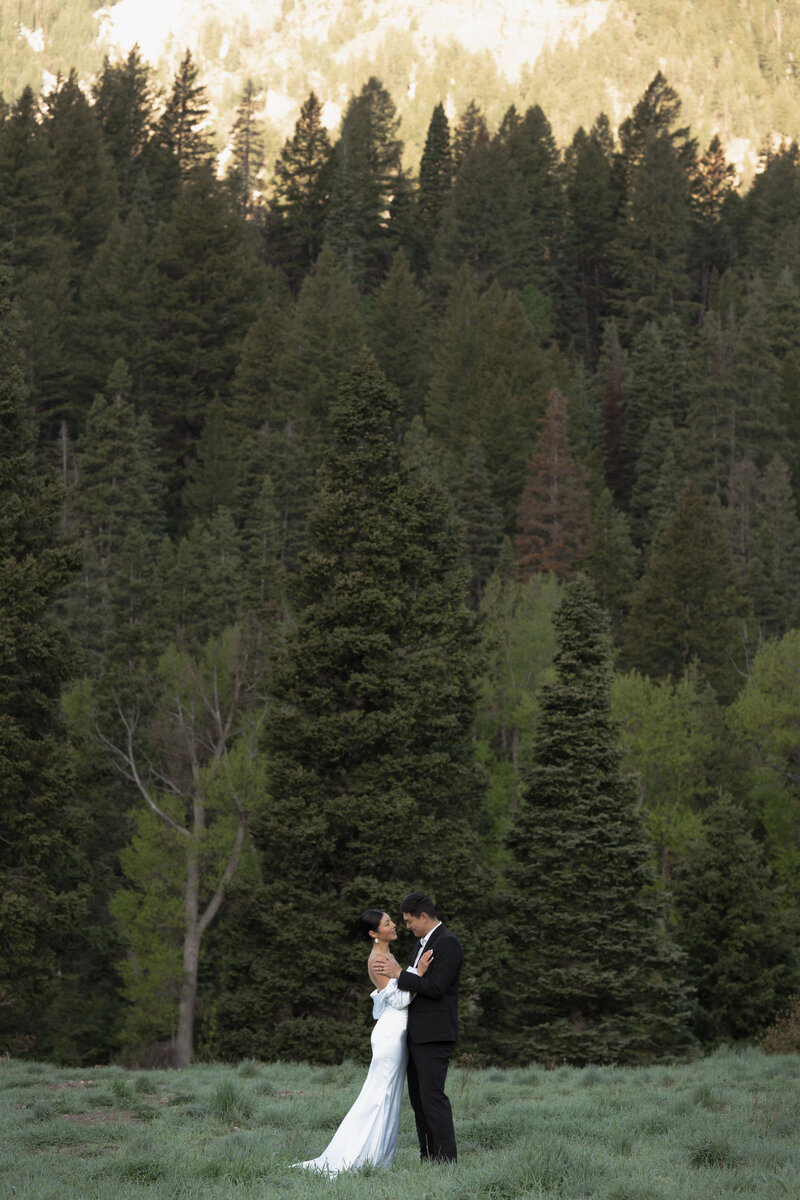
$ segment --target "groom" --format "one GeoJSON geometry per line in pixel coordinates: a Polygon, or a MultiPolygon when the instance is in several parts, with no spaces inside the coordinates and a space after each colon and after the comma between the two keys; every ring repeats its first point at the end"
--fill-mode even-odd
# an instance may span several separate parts
{"type": "Polygon", "coordinates": [[[458,991],[463,955],[460,942],[438,919],[433,901],[425,893],[413,892],[404,899],[401,906],[402,915],[407,927],[418,939],[411,956],[411,965],[415,967],[424,950],[431,950],[433,958],[424,977],[402,969],[389,957],[375,963],[375,971],[395,980],[399,989],[412,992],[415,998],[409,1008],[407,1037],[409,1054],[407,1076],[409,1096],[415,1115],[422,1160],[456,1161],[457,1155],[451,1107],[444,1090],[448,1066],[458,1035],[458,991]]]}

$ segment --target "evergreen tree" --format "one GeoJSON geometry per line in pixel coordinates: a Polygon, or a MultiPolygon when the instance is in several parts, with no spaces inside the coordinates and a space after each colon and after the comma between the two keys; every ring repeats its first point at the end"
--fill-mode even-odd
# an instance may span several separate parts
{"type": "Polygon", "coordinates": [[[75,534],[81,541],[83,554],[80,573],[71,583],[64,597],[65,617],[82,656],[81,671],[97,676],[112,620],[110,593],[123,570],[124,548],[133,529],[140,531],[154,552],[162,530],[162,498],[150,425],[146,417],[138,418],[130,401],[130,379],[121,360],[110,374],[105,394],[97,395],[87,417],[86,428],[76,444],[76,478],[67,495],[67,513],[75,534]]]}
{"type": "Polygon", "coordinates": [[[636,466],[636,473],[628,508],[632,524],[632,532],[636,546],[646,551],[650,547],[665,521],[675,509],[685,484],[685,477],[682,467],[682,447],[680,438],[670,417],[652,417],[643,438],[636,466]]]}
{"type": "Polygon", "coordinates": [[[273,407],[276,388],[275,365],[285,348],[284,341],[293,311],[292,301],[285,279],[275,268],[268,268],[265,280],[265,294],[257,315],[245,335],[231,390],[230,422],[239,437],[246,437],[272,421],[275,415],[273,407]]]}
{"type": "Polygon", "coordinates": [[[562,238],[564,218],[564,200],[560,157],[550,125],[542,109],[536,105],[530,107],[508,135],[507,144],[511,158],[519,173],[529,215],[529,234],[531,241],[531,274],[528,282],[550,297],[556,292],[562,265],[562,238]]]}
{"type": "Polygon", "coordinates": [[[690,232],[690,173],[695,161],[696,150],[686,128],[673,128],[681,111],[681,101],[659,71],[630,116],[620,127],[620,154],[625,178],[624,195],[614,250],[615,268],[619,275],[618,296],[619,313],[629,334],[635,334],[647,321],[674,312],[687,315],[690,291],[687,260],[690,232]]]}
{"type": "Polygon", "coordinates": [[[352,97],[343,116],[339,138],[333,152],[330,200],[325,223],[325,236],[351,278],[361,290],[370,290],[386,274],[395,246],[387,217],[401,174],[402,142],[398,138],[399,120],[390,95],[374,75],[364,85],[357,97],[352,97]]]}
{"type": "Polygon", "coordinates": [[[604,459],[606,484],[617,502],[626,499],[630,470],[630,465],[624,455],[624,433],[627,390],[630,376],[626,351],[622,347],[616,322],[608,321],[603,329],[601,353],[595,377],[595,388],[597,395],[597,405],[602,415],[604,459]]]}
{"type": "Polygon", "coordinates": [[[80,88],[77,76],[73,70],[66,81],[59,81],[45,100],[48,133],[53,152],[54,167],[66,218],[66,235],[70,243],[77,270],[81,273],[106,235],[117,208],[117,190],[113,176],[112,160],[106,148],[98,120],[80,88]]]}
{"type": "Polygon", "coordinates": [[[780,894],[749,827],[744,810],[723,793],[704,814],[705,837],[689,846],[674,880],[674,896],[679,919],[675,934],[686,954],[687,976],[698,996],[694,1030],[705,1045],[750,1038],[762,1030],[796,991],[800,980],[796,953],[781,905],[780,894]]]}
{"type": "Polygon", "coordinates": [[[306,278],[286,329],[280,353],[276,355],[272,387],[266,413],[268,450],[266,464],[272,479],[281,528],[282,544],[281,561],[293,567],[303,540],[306,517],[313,500],[315,474],[324,453],[330,409],[336,396],[341,376],[363,344],[364,330],[361,302],[356,287],[336,259],[328,245],[319,256],[314,274],[306,278]]]}
{"type": "Polygon", "coordinates": [[[600,600],[609,617],[612,634],[618,640],[630,606],[630,600],[637,573],[637,554],[631,538],[630,525],[626,514],[616,507],[608,488],[604,487],[591,507],[590,530],[583,567],[593,582],[600,600]]]}
{"type": "Polygon", "coordinates": [[[19,335],[35,407],[46,419],[47,432],[53,434],[73,405],[67,344],[72,307],[68,223],[60,192],[52,147],[45,127],[40,124],[38,104],[31,89],[26,87],[0,127],[0,243],[5,246],[3,260],[11,270],[11,295],[21,319],[19,335]]]}
{"type": "MultiPolygon", "coordinates": [[[[116,362],[123,359],[130,376],[131,395],[141,402],[154,338],[157,332],[156,315],[154,248],[150,229],[141,210],[135,203],[130,209],[124,222],[115,217],[84,276],[79,310],[75,326],[74,372],[76,390],[81,397],[92,397],[103,389],[116,362]]],[[[81,411],[76,431],[81,432],[86,416],[81,411]]]]}
{"type": "Polygon", "coordinates": [[[271,1056],[338,1057],[355,1049],[363,1034],[350,1012],[349,988],[364,969],[349,933],[356,913],[371,902],[389,907],[409,882],[425,880],[458,929],[482,888],[474,829],[482,787],[471,756],[477,630],[464,601],[460,546],[445,497],[432,482],[402,466],[397,435],[398,401],[371,359],[363,354],[345,380],[333,411],[321,491],[309,524],[309,544],[295,590],[296,627],[289,635],[285,657],[278,667],[265,741],[269,767],[269,791],[253,828],[263,881],[240,906],[238,932],[227,954],[226,989],[219,1008],[226,1050],[271,1056]],[[286,953],[311,922],[320,934],[324,966],[310,978],[295,954],[286,953]]]}
{"type": "Polygon", "coordinates": [[[707,307],[711,277],[714,272],[723,273],[730,264],[730,250],[726,243],[722,215],[725,204],[735,192],[735,167],[727,161],[719,136],[715,134],[706,151],[698,161],[692,181],[691,199],[694,231],[691,259],[695,278],[695,290],[698,297],[702,314],[707,307]]]}
{"type": "Polygon", "coordinates": [[[519,533],[515,541],[519,578],[524,581],[534,571],[552,571],[562,580],[570,577],[584,558],[590,529],[590,509],[585,472],[572,453],[567,432],[568,404],[562,393],[554,388],[549,395],[546,415],[541,421],[541,433],[529,461],[529,478],[524,487],[518,510],[519,533]]]}
{"type": "Polygon", "coordinates": [[[5,294],[0,300],[0,646],[0,999],[0,1045],[5,1053],[36,1052],[36,1037],[46,1029],[46,1007],[57,989],[61,941],[68,930],[71,934],[86,905],[80,858],[84,816],[73,791],[72,757],[59,712],[59,692],[71,669],[63,632],[54,624],[49,610],[74,567],[74,553],[59,540],[58,529],[62,497],[56,482],[35,469],[33,429],[10,302],[5,294]]]}
{"type": "Polygon", "coordinates": [[[124,62],[112,63],[106,55],[102,70],[92,88],[95,112],[100,122],[106,144],[115,166],[116,180],[124,209],[131,204],[142,172],[146,169],[149,142],[154,118],[154,96],[149,66],[143,62],[138,46],[133,46],[124,62]]]}
{"type": "Polygon", "coordinates": [[[434,335],[436,354],[432,356],[432,370],[425,417],[430,432],[449,448],[457,448],[463,455],[469,440],[469,432],[465,418],[469,400],[476,386],[478,368],[489,341],[501,295],[497,289],[491,289],[481,298],[479,278],[469,265],[463,265],[450,287],[442,316],[434,335]]]}
{"type": "Polygon", "coordinates": [[[247,226],[231,205],[225,190],[216,183],[209,169],[197,167],[180,189],[170,222],[162,228],[154,259],[156,298],[156,329],[148,372],[146,402],[169,459],[172,514],[180,512],[180,492],[213,395],[227,401],[243,339],[259,308],[263,276],[247,226]]]}
{"type": "Polygon", "coordinates": [[[518,966],[517,987],[503,1024],[502,1042],[517,1058],[575,1062],[641,1062],[673,1054],[687,1046],[688,999],[680,978],[679,957],[660,925],[649,847],[638,811],[635,789],[621,769],[621,755],[610,714],[611,655],[605,622],[590,583],[582,578],[567,585],[556,616],[555,681],[543,687],[534,761],[526,779],[524,797],[510,835],[513,926],[526,929],[526,952],[518,966]]]}
{"type": "Polygon", "coordinates": [[[698,354],[697,383],[689,414],[687,461],[700,481],[721,496],[730,470],[742,458],[751,457],[760,468],[782,447],[784,438],[784,415],[781,409],[781,380],[779,366],[770,346],[770,331],[762,282],[756,278],[742,297],[728,297],[723,312],[710,309],[703,323],[698,354]]]}
{"type": "Polygon", "coordinates": [[[166,217],[180,185],[197,168],[210,168],[214,154],[211,138],[207,130],[209,110],[206,89],[199,81],[199,70],[192,57],[191,52],[187,49],[173,79],[170,96],[153,132],[149,154],[149,172],[156,204],[161,214],[166,217]]]}
{"type": "Polygon", "coordinates": [[[251,216],[253,209],[253,195],[264,160],[263,135],[255,114],[255,107],[258,96],[252,80],[247,79],[231,133],[232,142],[230,166],[227,173],[227,180],[235,198],[238,209],[243,215],[251,216]]]}
{"type": "Polygon", "coordinates": [[[428,128],[425,144],[420,162],[419,175],[418,210],[424,233],[425,248],[429,257],[444,207],[452,187],[454,170],[449,123],[441,101],[434,109],[428,128]]]}
{"type": "Polygon", "coordinates": [[[629,664],[654,677],[678,680],[695,662],[724,699],[733,687],[735,653],[742,623],[747,615],[747,607],[738,590],[729,551],[719,517],[706,502],[695,481],[688,482],[674,514],[661,531],[649,557],[645,572],[633,594],[630,615],[625,627],[625,656],[629,664]]]}
{"type": "Polygon", "coordinates": [[[589,134],[579,127],[564,155],[565,228],[564,233],[562,319],[570,333],[574,335],[588,365],[595,368],[600,351],[602,316],[607,310],[612,277],[609,250],[614,234],[619,196],[613,169],[613,149],[606,117],[600,116],[589,134]]]}
{"type": "Polygon", "coordinates": [[[306,274],[312,270],[323,243],[323,235],[331,184],[331,146],[327,131],[322,123],[322,107],[313,91],[303,105],[292,137],[288,139],[274,165],[271,196],[267,221],[267,252],[270,260],[282,266],[293,287],[298,288],[306,274]]]}
{"type": "Polygon", "coordinates": [[[625,421],[623,437],[623,450],[626,463],[638,465],[643,439],[651,421],[658,419],[671,421],[677,427],[684,422],[689,403],[690,359],[688,342],[680,322],[673,313],[661,322],[648,322],[636,336],[630,354],[630,377],[625,403],[625,421]]]}
{"type": "Polygon", "coordinates": [[[479,107],[473,99],[469,103],[456,124],[452,141],[453,168],[457,172],[472,149],[479,144],[486,144],[489,140],[489,133],[483,116],[479,107]]]}
{"type": "Polygon", "coordinates": [[[375,298],[375,305],[368,322],[368,341],[379,366],[389,382],[400,394],[404,419],[407,423],[415,416],[422,414],[428,371],[427,341],[429,316],[423,294],[415,283],[405,254],[399,250],[393,258],[391,267],[375,298]]]}
{"type": "Polygon", "coordinates": [[[468,445],[457,500],[457,511],[463,522],[467,555],[471,570],[469,592],[472,608],[478,608],[487,583],[495,567],[500,550],[502,527],[502,513],[492,498],[490,480],[486,469],[485,458],[479,443],[473,438],[468,445]]]}
{"type": "Polygon", "coordinates": [[[459,167],[451,193],[443,209],[432,260],[432,268],[436,275],[446,280],[453,279],[464,264],[468,265],[485,285],[497,280],[503,287],[520,289],[530,282],[532,275],[532,237],[531,220],[521,176],[506,146],[498,139],[476,142],[459,167]]]}

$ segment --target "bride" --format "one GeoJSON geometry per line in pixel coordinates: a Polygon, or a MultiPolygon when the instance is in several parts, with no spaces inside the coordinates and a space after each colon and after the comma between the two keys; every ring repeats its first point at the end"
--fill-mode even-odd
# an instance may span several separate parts
{"type": "MultiPolygon", "coordinates": [[[[374,973],[373,962],[376,955],[391,955],[390,944],[397,939],[396,925],[388,914],[372,908],[359,918],[360,933],[372,945],[366,969],[375,988],[372,992],[374,1025],[371,1037],[372,1059],[362,1090],[323,1153],[314,1159],[292,1165],[322,1171],[332,1176],[341,1171],[357,1167],[366,1162],[387,1167],[392,1163],[396,1148],[407,1056],[406,1038],[407,1010],[412,998],[412,992],[398,990],[397,981],[374,973]]],[[[424,976],[432,958],[432,952],[425,952],[417,965],[415,973],[424,976]]]]}

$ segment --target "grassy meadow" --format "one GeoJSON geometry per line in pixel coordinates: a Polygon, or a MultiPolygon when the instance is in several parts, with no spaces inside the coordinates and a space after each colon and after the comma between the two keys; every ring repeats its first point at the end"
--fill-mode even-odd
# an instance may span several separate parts
{"type": "Polygon", "coordinates": [[[774,1200],[800,1197],[800,1056],[766,1056],[757,1049],[723,1050],[695,1063],[649,1068],[540,1068],[471,1070],[468,1065],[451,1069],[448,1088],[454,1107],[460,1159],[451,1167],[423,1166],[418,1162],[411,1110],[405,1102],[397,1157],[391,1173],[367,1169],[331,1180],[291,1169],[291,1162],[320,1153],[361,1086],[366,1068],[350,1063],[338,1067],[244,1062],[238,1066],[196,1065],[186,1070],[129,1071],[117,1066],[73,1070],[20,1061],[0,1061],[0,1196],[32,1200],[130,1200],[153,1197],[213,1200],[329,1197],[333,1200],[557,1200],[774,1200]]]}

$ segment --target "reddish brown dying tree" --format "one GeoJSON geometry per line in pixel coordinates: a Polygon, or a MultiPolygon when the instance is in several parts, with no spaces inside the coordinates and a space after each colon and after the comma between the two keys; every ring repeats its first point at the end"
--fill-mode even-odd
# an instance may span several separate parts
{"type": "Polygon", "coordinates": [[[542,420],[539,438],[529,460],[529,476],[523,490],[518,510],[518,524],[520,531],[515,540],[518,576],[523,583],[535,572],[552,571],[561,580],[570,578],[583,559],[590,530],[590,505],[585,470],[572,454],[567,431],[568,406],[566,398],[556,387],[549,392],[546,414],[542,420]]]}

